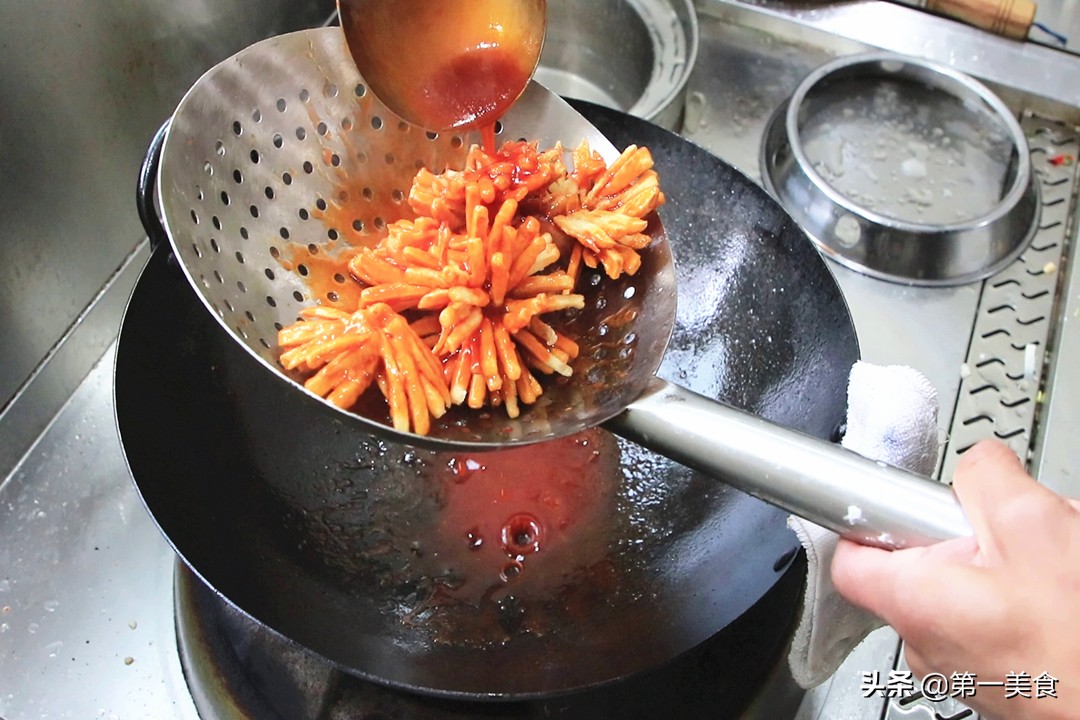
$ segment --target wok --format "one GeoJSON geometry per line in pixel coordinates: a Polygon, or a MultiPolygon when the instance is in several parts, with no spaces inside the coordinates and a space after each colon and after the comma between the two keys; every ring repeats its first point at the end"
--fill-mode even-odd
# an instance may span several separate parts
{"type": "MultiPolygon", "coordinates": [[[[402,688],[447,695],[498,698],[547,695],[604,683],[652,668],[704,642],[740,617],[774,585],[797,547],[784,512],[599,429],[569,439],[468,456],[415,448],[373,438],[329,408],[321,410],[258,363],[223,331],[158,249],[132,295],[118,342],[115,385],[117,421],[131,472],[145,505],[179,555],[205,582],[242,611],[351,673],[402,688]]],[[[679,315],[659,376],[820,439],[832,436],[844,418],[847,375],[859,352],[847,307],[826,265],[788,215],[755,184],[704,150],[650,124],[617,112],[579,103],[587,117],[618,146],[634,143],[651,147],[669,200],[662,214],[678,267],[679,315]]]]}

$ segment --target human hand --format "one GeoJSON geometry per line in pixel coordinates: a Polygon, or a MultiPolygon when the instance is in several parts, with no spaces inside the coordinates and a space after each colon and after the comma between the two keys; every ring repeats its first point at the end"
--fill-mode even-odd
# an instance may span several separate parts
{"type": "Polygon", "coordinates": [[[998,441],[984,441],[964,453],[957,467],[952,484],[974,530],[974,536],[923,547],[890,552],[841,540],[832,562],[832,577],[837,590],[850,601],[882,617],[905,640],[907,662],[919,678],[935,671],[950,679],[954,673],[972,673],[977,681],[1002,682],[1023,672],[1031,679],[1004,686],[979,686],[974,696],[958,698],[990,718],[1053,720],[1080,717],[1080,502],[1068,500],[1039,485],[1026,473],[1014,453],[998,441]],[[1057,697],[1036,697],[1052,683],[1034,681],[1044,672],[1056,680],[1052,688],[1057,697]],[[1028,696],[1006,697],[1019,686],[1028,696]]]}

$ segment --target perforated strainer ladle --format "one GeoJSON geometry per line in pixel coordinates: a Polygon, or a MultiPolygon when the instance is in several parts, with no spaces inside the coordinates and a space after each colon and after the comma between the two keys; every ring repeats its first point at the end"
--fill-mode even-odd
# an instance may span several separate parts
{"type": "MultiPolygon", "coordinates": [[[[294,321],[300,308],[318,301],[335,303],[346,278],[319,277],[329,258],[352,243],[375,239],[386,225],[410,212],[404,198],[419,166],[438,171],[461,162],[472,138],[454,134],[433,134],[392,118],[358,76],[336,27],[278,36],[250,47],[207,72],[183,99],[163,135],[157,179],[158,201],[172,250],[197,293],[227,331],[267,368],[316,403],[329,407],[279,366],[274,339],[279,328],[294,321]]],[[[338,410],[343,422],[364,423],[372,434],[407,444],[474,451],[559,438],[598,425],[860,542],[888,547],[922,544],[971,533],[950,489],[726,406],[655,377],[676,315],[674,262],[659,220],[650,227],[654,237],[637,275],[614,281],[584,275],[586,306],[564,326],[582,347],[571,378],[548,384],[539,402],[512,420],[500,412],[453,411],[434,423],[430,435],[423,437],[393,430],[377,408],[360,408],[359,415],[338,410]]],[[[502,136],[575,146],[584,139],[609,161],[618,153],[593,126],[561,100],[533,82],[502,121],[502,136]]]]}

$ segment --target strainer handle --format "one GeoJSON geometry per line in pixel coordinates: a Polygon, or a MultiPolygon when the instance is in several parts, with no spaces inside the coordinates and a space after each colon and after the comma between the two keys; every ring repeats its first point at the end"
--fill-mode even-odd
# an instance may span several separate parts
{"type": "Polygon", "coordinates": [[[622,413],[603,425],[606,429],[799,516],[823,526],[859,543],[892,549],[924,545],[973,534],[971,528],[950,486],[870,460],[842,447],[772,423],[750,413],[736,409],[655,377],[644,394],[622,413]]]}
{"type": "Polygon", "coordinates": [[[154,200],[157,175],[165,136],[172,118],[165,121],[156,132],[150,143],[145,157],[140,167],[137,184],[136,201],[139,217],[151,243],[151,248],[155,249],[160,245],[167,242],[167,234],[157,214],[154,200]]]}

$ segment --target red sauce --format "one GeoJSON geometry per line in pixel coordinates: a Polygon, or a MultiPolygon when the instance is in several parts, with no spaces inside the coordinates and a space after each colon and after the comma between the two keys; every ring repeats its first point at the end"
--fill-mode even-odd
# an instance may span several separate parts
{"type": "Polygon", "coordinates": [[[426,571],[435,576],[454,574],[464,580],[451,594],[470,603],[502,593],[551,593],[575,573],[605,558],[612,504],[621,476],[618,445],[611,435],[596,428],[569,438],[495,452],[447,456],[443,503],[433,535],[421,541],[428,550],[426,571]]]}
{"type": "Polygon", "coordinates": [[[492,154],[496,153],[495,121],[481,126],[480,131],[482,139],[482,147],[487,153],[492,154]]]}
{"type": "Polygon", "coordinates": [[[350,254],[346,252],[332,256],[323,248],[302,245],[291,243],[282,247],[282,254],[279,261],[283,268],[300,274],[316,302],[351,312],[357,308],[362,287],[351,277],[347,266],[350,254]]]}
{"type": "Polygon", "coordinates": [[[471,127],[491,124],[509,108],[531,76],[532,67],[523,67],[519,59],[498,47],[476,47],[468,50],[437,67],[426,80],[418,86],[412,104],[438,127],[471,127]]]}

